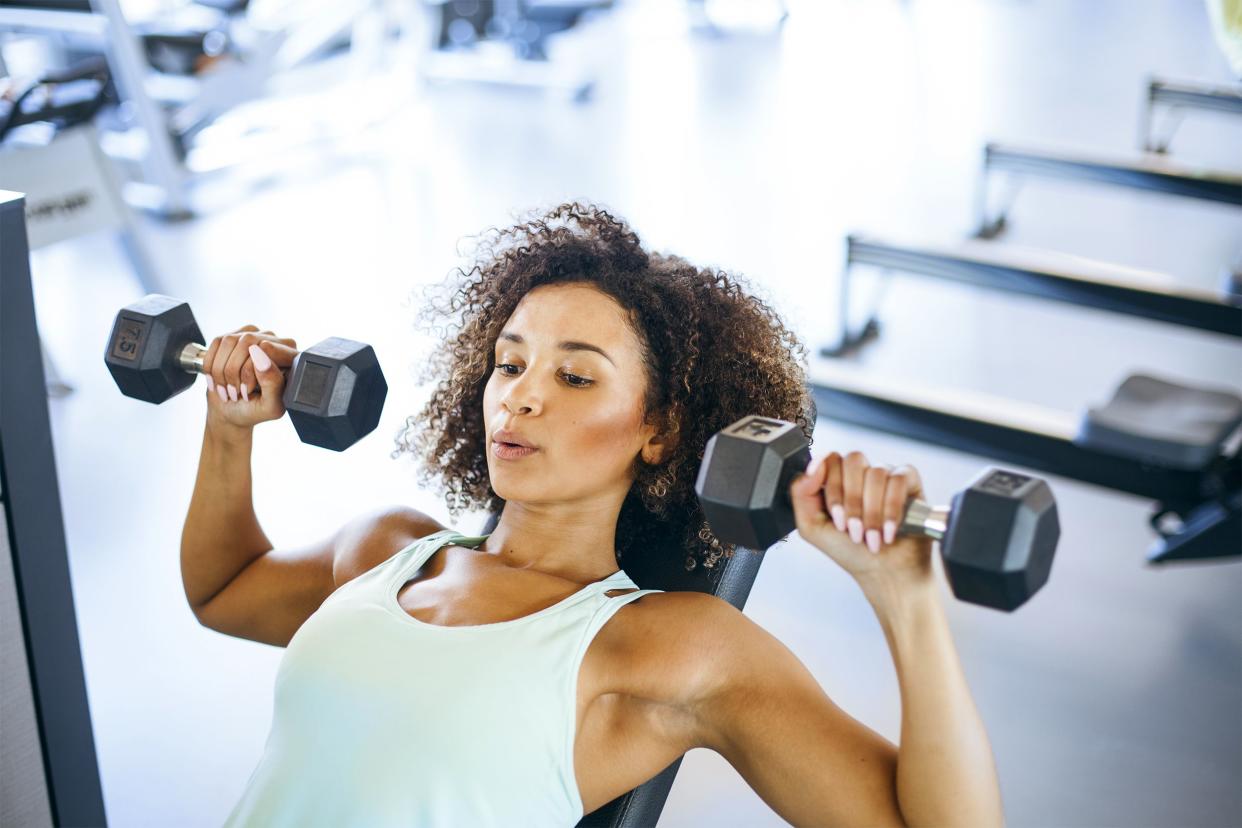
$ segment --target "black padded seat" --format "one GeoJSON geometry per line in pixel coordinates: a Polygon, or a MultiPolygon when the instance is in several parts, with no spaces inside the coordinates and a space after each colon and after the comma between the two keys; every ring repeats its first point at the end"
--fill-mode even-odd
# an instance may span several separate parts
{"type": "MultiPolygon", "coordinates": [[[[691,572],[686,572],[684,566],[686,555],[670,541],[666,548],[656,549],[638,559],[620,561],[620,565],[639,588],[669,591],[697,591],[715,595],[742,611],[765,553],[739,547],[731,560],[721,559],[710,573],[700,565],[691,572]]],[[[681,762],[680,758],[647,782],[582,817],[577,828],[649,828],[657,823],[681,762]]],[[[492,514],[486,522],[481,534],[491,533],[498,522],[498,514],[492,514]]]]}
{"type": "Polygon", "coordinates": [[[1101,407],[1088,409],[1081,422],[1075,444],[1184,470],[1203,470],[1215,460],[1228,438],[1242,423],[1242,397],[1229,390],[1197,388],[1144,374],[1132,374],[1119,386],[1111,400],[1101,407]]]}

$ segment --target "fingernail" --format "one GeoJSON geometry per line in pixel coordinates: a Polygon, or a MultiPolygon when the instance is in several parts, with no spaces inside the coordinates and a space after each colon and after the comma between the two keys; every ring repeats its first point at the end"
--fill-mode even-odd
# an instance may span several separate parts
{"type": "Polygon", "coordinates": [[[226,392],[224,386],[215,385],[215,389],[223,402],[228,402],[228,397],[226,392]]]}
{"type": "Polygon", "coordinates": [[[209,390],[214,390],[214,383],[213,379],[210,375],[206,375],[206,379],[209,390]]]}
{"type": "Polygon", "coordinates": [[[272,364],[270,358],[256,345],[251,345],[249,348],[250,355],[256,369],[260,371],[266,371],[270,369],[272,364]]]}
{"type": "Polygon", "coordinates": [[[241,393],[243,399],[248,402],[248,386],[244,383],[240,385],[241,393]]]}
{"type": "Polygon", "coordinates": [[[868,530],[866,533],[866,540],[868,548],[874,553],[879,553],[880,549],[880,533],[876,530],[868,530]]]}
{"type": "Polygon", "coordinates": [[[227,386],[228,396],[231,401],[237,401],[238,397],[237,389],[230,384],[227,386]]]}
{"type": "Polygon", "coordinates": [[[842,505],[838,504],[831,507],[831,512],[834,523],[838,531],[844,533],[847,529],[844,510],[842,505]]]}
{"type": "Polygon", "coordinates": [[[884,540],[886,544],[891,544],[894,542],[896,531],[896,525],[894,521],[886,521],[884,525],[884,540]]]}
{"type": "Polygon", "coordinates": [[[848,522],[850,536],[854,543],[862,543],[863,539],[863,527],[860,518],[850,518],[848,522]]]}

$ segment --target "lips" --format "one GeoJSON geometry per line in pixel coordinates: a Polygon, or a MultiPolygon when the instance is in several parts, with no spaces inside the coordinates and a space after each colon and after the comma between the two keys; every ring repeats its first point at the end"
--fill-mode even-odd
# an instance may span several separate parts
{"type": "Polygon", "coordinates": [[[529,441],[516,432],[500,429],[493,433],[493,438],[494,442],[505,443],[530,448],[538,448],[529,441]]]}

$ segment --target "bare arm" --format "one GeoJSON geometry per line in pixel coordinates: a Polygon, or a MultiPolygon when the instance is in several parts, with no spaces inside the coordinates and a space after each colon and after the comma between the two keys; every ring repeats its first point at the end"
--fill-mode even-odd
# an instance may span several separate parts
{"type": "Polygon", "coordinates": [[[204,432],[200,461],[194,489],[182,533],[180,557],[184,591],[189,604],[196,611],[208,602],[254,560],[272,548],[255,515],[252,500],[251,458],[253,430],[209,423],[204,432]]]}
{"type": "MultiPolygon", "coordinates": [[[[693,688],[687,703],[697,727],[693,743],[719,753],[778,815],[795,826],[864,826],[868,828],[896,828],[905,825],[897,788],[897,750],[890,742],[837,707],[803,663],[784,644],[728,603],[708,595],[695,598],[696,627],[712,631],[686,637],[711,639],[699,642],[698,658],[686,657],[683,661],[706,666],[705,674],[684,683],[693,688]]],[[[941,825],[964,825],[968,823],[949,820],[941,825]]]]}
{"type": "MultiPolygon", "coordinates": [[[[693,618],[695,633],[682,635],[688,641],[674,643],[677,663],[707,667],[669,685],[686,689],[687,697],[667,697],[666,701],[692,710],[696,729],[693,744],[715,750],[735,768],[753,790],[784,819],[796,826],[986,826],[1003,824],[1000,797],[988,741],[963,678],[937,593],[931,592],[920,600],[906,593],[902,607],[889,610],[871,593],[897,665],[903,705],[901,744],[898,748],[836,706],[802,662],[784,644],[729,604],[708,595],[681,596],[683,618],[693,618]]],[[[668,628],[686,631],[686,623],[668,628]]]]}
{"type": "Polygon", "coordinates": [[[834,451],[809,467],[789,488],[799,534],[851,573],[872,605],[884,631],[897,672],[902,700],[902,727],[894,783],[902,820],[911,825],[1002,825],[1004,820],[998,781],[989,740],[965,680],[944,612],[932,562],[931,539],[895,535],[909,499],[922,495],[922,481],[916,469],[870,466],[860,451],[843,457],[834,451]]]}
{"type": "Polygon", "coordinates": [[[277,646],[286,646],[305,621],[337,587],[377,565],[413,540],[444,528],[435,519],[407,506],[395,506],[373,510],[354,518],[327,537],[297,547],[274,549],[257,522],[251,502],[250,431],[235,433],[209,426],[205,433],[197,484],[183,531],[181,556],[183,583],[188,601],[199,623],[223,634],[277,646]]]}
{"type": "Polygon", "coordinates": [[[898,673],[903,713],[900,746],[896,748],[834,705],[801,662],[780,642],[724,602],[701,607],[702,627],[716,632],[704,663],[711,666],[704,679],[692,683],[690,705],[698,725],[698,744],[717,750],[782,817],[797,825],[863,825],[992,826],[1005,821],[990,744],[965,680],[942,607],[928,539],[888,535],[881,545],[881,531],[901,517],[908,499],[922,493],[921,479],[912,467],[895,470],[868,466],[860,452],[842,458],[834,452],[814,465],[789,487],[799,534],[854,576],[879,617],[898,673]],[[864,530],[871,532],[871,546],[863,546],[864,530]]]}
{"type": "Polygon", "coordinates": [[[257,558],[273,548],[259,524],[252,505],[251,457],[254,426],[261,422],[279,419],[285,413],[281,398],[284,383],[283,369],[290,367],[296,354],[296,342],[249,325],[212,340],[204,357],[204,371],[208,374],[207,415],[198,473],[181,538],[181,568],[186,599],[196,613],[257,558]],[[244,387],[251,393],[245,401],[232,400],[215,389],[244,387]],[[264,359],[262,370],[251,359],[255,352],[264,359]]]}
{"type": "Polygon", "coordinates": [[[200,624],[224,634],[283,647],[336,588],[391,556],[410,541],[443,528],[433,519],[409,507],[399,506],[376,510],[354,518],[330,536],[295,548],[274,549],[257,521],[252,504],[251,454],[254,425],[283,416],[283,369],[292,365],[296,343],[247,326],[213,341],[204,360],[215,387],[244,388],[240,399],[207,391],[208,415],[197,478],[181,539],[181,567],[186,598],[200,624]]]}
{"type": "Polygon", "coordinates": [[[897,794],[904,820],[910,825],[941,825],[1000,826],[1005,820],[991,744],[965,679],[938,590],[930,581],[922,589],[904,589],[898,594],[878,588],[866,591],[885,634],[896,669],[902,705],[902,726],[896,773],[897,794]]]}

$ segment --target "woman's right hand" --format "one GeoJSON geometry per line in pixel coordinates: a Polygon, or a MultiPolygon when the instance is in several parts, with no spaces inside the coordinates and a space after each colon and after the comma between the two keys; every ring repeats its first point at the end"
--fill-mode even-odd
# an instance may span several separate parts
{"type": "Polygon", "coordinates": [[[208,421],[248,429],[264,421],[278,419],[286,412],[282,399],[287,372],[298,352],[295,339],[276,337],[271,330],[261,331],[254,325],[246,325],[233,332],[214,338],[205,353],[203,372],[208,377],[208,421]]]}

